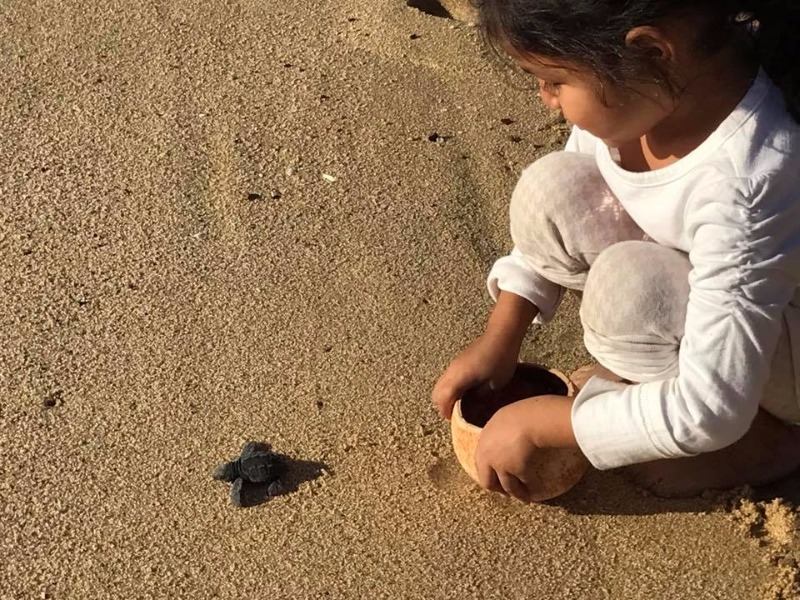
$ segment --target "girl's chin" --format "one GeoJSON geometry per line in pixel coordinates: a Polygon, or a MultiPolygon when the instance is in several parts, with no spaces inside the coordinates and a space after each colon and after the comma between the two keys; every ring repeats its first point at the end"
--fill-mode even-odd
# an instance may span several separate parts
{"type": "Polygon", "coordinates": [[[610,148],[619,149],[625,146],[639,142],[638,138],[631,140],[625,139],[611,138],[607,138],[598,136],[606,146],[610,148]]]}
{"type": "Polygon", "coordinates": [[[607,137],[608,132],[594,131],[592,129],[584,127],[578,125],[582,130],[587,132],[603,142],[607,146],[610,148],[618,148],[626,143],[616,138],[607,137]]]}
{"type": "Polygon", "coordinates": [[[621,139],[617,137],[608,137],[609,131],[593,131],[592,128],[585,127],[578,125],[579,128],[589,133],[604,143],[608,147],[618,149],[629,144],[636,143],[641,138],[636,137],[632,139],[621,139]]]}

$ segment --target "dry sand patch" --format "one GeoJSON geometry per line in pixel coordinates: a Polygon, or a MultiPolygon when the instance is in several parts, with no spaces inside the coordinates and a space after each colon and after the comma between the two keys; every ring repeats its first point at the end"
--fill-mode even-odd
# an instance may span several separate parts
{"type": "MultiPolygon", "coordinates": [[[[491,261],[509,248],[506,205],[517,175],[526,164],[563,143],[564,125],[537,105],[525,81],[490,60],[474,28],[408,8],[402,0],[291,2],[162,1],[87,3],[5,0],[0,6],[0,198],[0,323],[5,334],[0,353],[0,598],[187,597],[362,598],[755,598],[776,581],[785,588],[793,567],[769,562],[771,549],[751,542],[712,500],[668,502],[642,496],[613,475],[594,473],[560,502],[527,508],[480,492],[455,467],[446,424],[437,419],[429,401],[430,386],[451,357],[479,331],[489,305],[483,282],[491,261]],[[236,510],[209,471],[249,439],[267,440],[281,453],[327,466],[293,492],[250,510],[236,510]]],[[[531,336],[522,357],[570,370],[585,362],[573,300],[557,322],[531,336]]],[[[768,515],[775,538],[789,531],[768,515]]]]}

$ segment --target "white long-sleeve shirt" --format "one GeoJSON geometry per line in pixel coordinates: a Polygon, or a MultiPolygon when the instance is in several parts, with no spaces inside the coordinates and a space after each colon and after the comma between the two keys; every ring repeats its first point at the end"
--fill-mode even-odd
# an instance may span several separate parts
{"type": "MultiPolygon", "coordinates": [[[[596,468],[604,469],[661,458],[688,456],[724,448],[744,435],[755,417],[785,316],[792,336],[796,373],[800,373],[800,310],[792,300],[800,281],[800,127],[787,112],[781,92],[762,70],[744,99],[711,136],[689,155],[662,169],[641,173],[625,172],[615,160],[616,152],[588,133],[575,127],[565,149],[594,155],[602,176],[634,221],[657,243],[688,253],[692,266],[685,332],[680,347],[678,376],[670,379],[628,386],[593,377],[575,398],[571,419],[579,446],[596,468]]],[[[534,271],[516,250],[496,263],[488,277],[489,292],[495,300],[502,289],[525,297],[540,308],[542,322],[553,316],[563,290],[534,271]]]]}

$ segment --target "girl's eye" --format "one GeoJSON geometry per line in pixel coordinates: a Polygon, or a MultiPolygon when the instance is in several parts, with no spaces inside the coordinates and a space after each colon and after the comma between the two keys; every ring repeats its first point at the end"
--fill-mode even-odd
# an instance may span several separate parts
{"type": "Polygon", "coordinates": [[[540,87],[542,91],[549,93],[554,94],[558,93],[559,89],[560,89],[561,85],[560,83],[554,83],[550,82],[540,81],[540,87]]]}

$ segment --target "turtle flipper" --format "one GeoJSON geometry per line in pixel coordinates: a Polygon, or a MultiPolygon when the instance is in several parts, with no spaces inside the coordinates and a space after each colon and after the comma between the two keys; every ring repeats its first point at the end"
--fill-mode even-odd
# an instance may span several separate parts
{"type": "Polygon", "coordinates": [[[216,467],[212,475],[214,479],[223,481],[232,482],[238,477],[237,470],[238,472],[235,462],[225,462],[216,467]]]}
{"type": "Polygon", "coordinates": [[[284,494],[285,489],[284,485],[279,480],[275,480],[269,484],[267,494],[272,497],[284,494]]]}
{"type": "Polygon", "coordinates": [[[231,502],[237,507],[242,509],[245,505],[244,485],[244,480],[241,478],[236,478],[232,486],[230,496],[231,502]]]}

